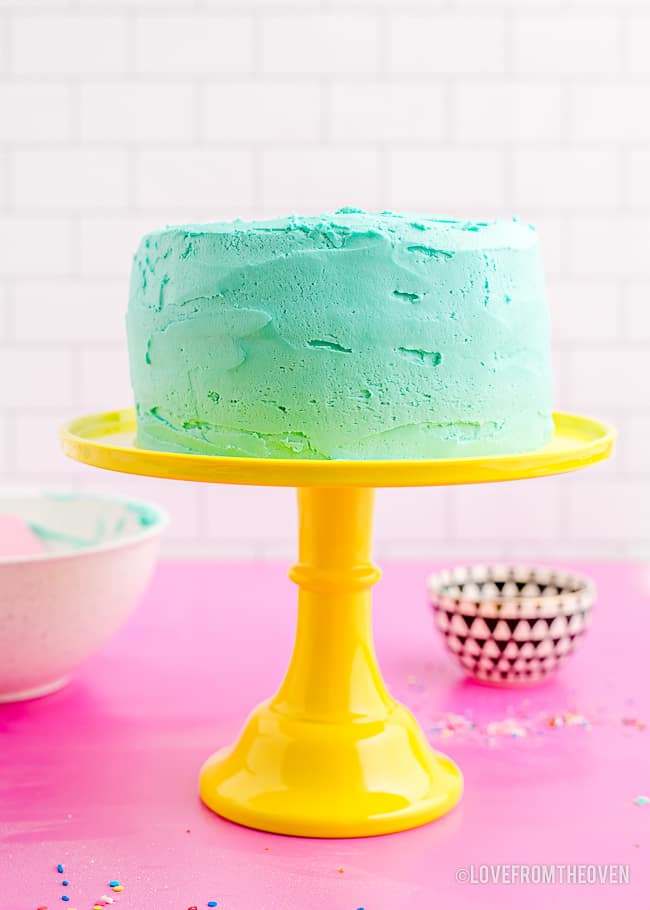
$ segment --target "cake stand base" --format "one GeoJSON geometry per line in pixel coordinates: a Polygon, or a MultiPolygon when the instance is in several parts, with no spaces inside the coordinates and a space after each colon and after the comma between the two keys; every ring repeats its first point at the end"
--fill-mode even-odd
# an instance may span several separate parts
{"type": "Polygon", "coordinates": [[[251,716],[235,746],[216,752],[203,766],[200,776],[200,796],[206,805],[220,815],[239,824],[281,834],[321,837],[349,837],[377,835],[413,828],[446,814],[460,800],[463,784],[461,772],[450,759],[431,750],[412,715],[398,703],[386,718],[355,723],[328,724],[287,717],[269,701],[259,706],[251,716]]]}

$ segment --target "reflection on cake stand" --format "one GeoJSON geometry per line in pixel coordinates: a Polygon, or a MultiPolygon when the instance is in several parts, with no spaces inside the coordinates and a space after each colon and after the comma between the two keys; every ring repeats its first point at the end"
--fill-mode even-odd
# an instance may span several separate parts
{"type": "Polygon", "coordinates": [[[224,817],[244,825],[282,834],[325,837],[377,835],[415,827],[445,814],[460,800],[463,777],[453,761],[430,748],[414,717],[388,694],[376,660],[371,629],[371,588],[381,575],[371,560],[371,531],[374,488],[443,485],[524,479],[575,470],[608,457],[614,444],[614,431],[595,420],[557,413],[553,441],[542,450],[524,455],[407,461],[322,461],[236,458],[179,454],[138,449],[134,444],[135,412],[128,410],[79,418],[63,429],[63,451],[76,460],[108,470],[192,481],[298,487],[299,557],[289,574],[299,589],[296,639],[289,668],[277,693],[254,710],[235,744],[220,750],[205,762],[200,774],[200,794],[206,805],[224,817]]]}

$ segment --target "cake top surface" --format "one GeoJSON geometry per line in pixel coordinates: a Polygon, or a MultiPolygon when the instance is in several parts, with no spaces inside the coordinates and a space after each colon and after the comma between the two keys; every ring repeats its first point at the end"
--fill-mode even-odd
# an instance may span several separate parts
{"type": "Polygon", "coordinates": [[[479,249],[527,248],[536,243],[537,235],[534,227],[515,218],[475,221],[433,216],[389,212],[371,213],[357,208],[345,207],[335,212],[314,216],[291,215],[262,220],[237,220],[199,224],[171,225],[150,233],[147,237],[157,237],[175,232],[188,236],[247,234],[252,235],[302,233],[306,237],[329,236],[333,239],[364,235],[417,243],[421,242],[439,249],[457,251],[479,249]]]}

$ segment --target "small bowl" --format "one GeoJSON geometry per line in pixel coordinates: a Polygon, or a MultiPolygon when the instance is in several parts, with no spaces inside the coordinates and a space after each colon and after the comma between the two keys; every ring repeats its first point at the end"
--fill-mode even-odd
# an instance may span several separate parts
{"type": "Polygon", "coordinates": [[[434,575],[428,579],[428,589],[436,625],[447,647],[468,675],[482,683],[504,686],[534,685],[546,678],[565,662],[590,624],[596,588],[590,579],[565,572],[532,567],[495,565],[457,568],[434,575]]]}
{"type": "Polygon", "coordinates": [[[0,514],[19,516],[40,539],[44,551],[35,555],[0,558],[0,703],[43,696],[65,685],[72,671],[106,642],[128,617],[143,593],[151,575],[159,547],[160,537],[168,518],[156,505],[105,494],[52,494],[36,491],[0,492],[0,514]]]}

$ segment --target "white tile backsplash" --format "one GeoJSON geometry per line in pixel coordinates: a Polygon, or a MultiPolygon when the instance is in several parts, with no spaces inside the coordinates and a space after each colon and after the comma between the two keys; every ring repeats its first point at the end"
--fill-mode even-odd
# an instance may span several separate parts
{"type": "Polygon", "coordinates": [[[448,75],[475,73],[487,74],[503,72],[506,68],[506,21],[503,14],[487,15],[478,12],[451,14],[443,13],[428,15],[401,13],[389,17],[387,26],[388,68],[389,73],[408,73],[448,75]]]}
{"type": "Polygon", "coordinates": [[[124,17],[112,15],[108,16],[99,11],[94,15],[52,13],[48,12],[17,15],[10,21],[10,51],[11,71],[18,75],[58,76],[63,75],[117,74],[126,71],[128,56],[128,22],[124,17]]]}
{"type": "Polygon", "coordinates": [[[136,17],[135,24],[135,68],[137,73],[157,76],[162,80],[181,74],[209,76],[214,73],[239,73],[249,71],[253,63],[253,16],[223,15],[211,15],[193,12],[182,15],[157,15],[153,13],[136,17]]]}
{"type": "Polygon", "coordinates": [[[323,210],[345,205],[480,216],[516,214],[537,224],[544,254],[552,319],[558,407],[602,415],[620,427],[620,456],[605,468],[540,482],[446,489],[381,491],[377,498],[376,551],[379,557],[449,559],[537,555],[548,558],[617,557],[650,553],[650,144],[650,7],[640,0],[0,0],[0,469],[3,479],[107,487],[160,500],[173,516],[164,549],[183,556],[292,557],[297,529],[293,491],[168,483],[95,471],[63,459],[55,429],[77,413],[127,406],[131,399],[124,329],[131,255],[142,233],[168,222],[323,210]]]}

